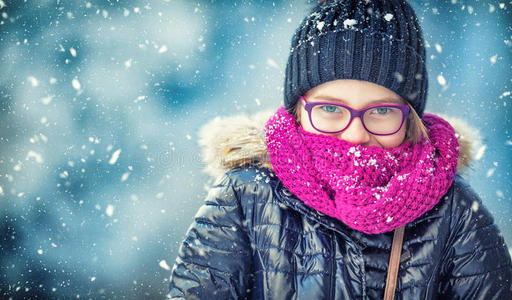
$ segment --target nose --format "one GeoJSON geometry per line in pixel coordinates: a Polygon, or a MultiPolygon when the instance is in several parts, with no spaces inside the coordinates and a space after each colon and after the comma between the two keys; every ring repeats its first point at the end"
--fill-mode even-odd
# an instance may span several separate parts
{"type": "Polygon", "coordinates": [[[339,133],[337,137],[353,144],[359,145],[368,143],[370,140],[370,134],[364,127],[360,118],[356,116],[352,121],[348,128],[346,128],[343,132],[339,133]]]}

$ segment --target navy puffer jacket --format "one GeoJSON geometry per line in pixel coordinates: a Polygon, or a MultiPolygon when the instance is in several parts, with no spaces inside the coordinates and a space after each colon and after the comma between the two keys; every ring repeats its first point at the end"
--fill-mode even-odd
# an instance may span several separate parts
{"type": "MultiPolygon", "coordinates": [[[[287,190],[273,172],[261,166],[235,167],[219,178],[210,190],[205,203],[198,212],[181,247],[171,276],[169,298],[176,299],[382,299],[385,284],[393,233],[370,235],[352,230],[340,221],[329,217],[307,206],[287,190]]],[[[512,266],[509,252],[492,218],[474,192],[458,175],[449,191],[434,208],[406,226],[398,276],[395,299],[509,299],[512,292],[512,266]]]]}

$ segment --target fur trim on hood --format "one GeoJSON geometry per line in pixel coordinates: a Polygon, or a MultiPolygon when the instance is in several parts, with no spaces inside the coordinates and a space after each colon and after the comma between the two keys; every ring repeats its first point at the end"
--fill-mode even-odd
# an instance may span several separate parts
{"type": "MultiPolygon", "coordinates": [[[[272,170],[267,151],[264,128],[265,124],[274,111],[264,111],[251,116],[241,115],[226,117],[216,117],[201,128],[199,134],[199,143],[202,147],[202,153],[206,166],[204,171],[213,177],[217,177],[223,174],[230,169],[237,167],[251,164],[272,170]]],[[[478,132],[463,120],[444,116],[440,116],[453,126],[456,132],[460,146],[460,154],[457,167],[459,172],[469,165],[473,159],[474,149],[480,144],[480,138],[478,132]]]]}

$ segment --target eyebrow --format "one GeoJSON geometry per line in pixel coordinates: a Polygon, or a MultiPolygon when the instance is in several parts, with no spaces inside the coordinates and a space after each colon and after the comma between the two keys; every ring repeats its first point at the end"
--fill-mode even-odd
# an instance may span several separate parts
{"type": "MultiPolygon", "coordinates": [[[[385,103],[389,103],[393,104],[402,105],[406,104],[406,101],[400,98],[383,98],[381,99],[372,100],[367,104],[372,105],[385,103]]],[[[319,95],[314,97],[316,101],[321,100],[325,100],[330,101],[339,102],[343,104],[348,104],[345,100],[338,98],[330,96],[327,96],[319,95]]]]}

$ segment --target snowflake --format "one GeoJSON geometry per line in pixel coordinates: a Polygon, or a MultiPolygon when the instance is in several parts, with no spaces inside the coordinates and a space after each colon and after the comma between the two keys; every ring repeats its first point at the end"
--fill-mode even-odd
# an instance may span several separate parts
{"type": "Polygon", "coordinates": [[[319,21],[318,23],[317,21],[317,26],[316,26],[318,30],[318,31],[322,31],[323,27],[324,27],[325,23],[324,21],[319,21]]]}
{"type": "Polygon", "coordinates": [[[345,29],[350,28],[351,28],[358,23],[357,22],[357,21],[353,19],[348,19],[343,22],[343,24],[345,29]]]}

